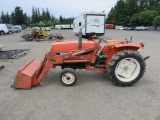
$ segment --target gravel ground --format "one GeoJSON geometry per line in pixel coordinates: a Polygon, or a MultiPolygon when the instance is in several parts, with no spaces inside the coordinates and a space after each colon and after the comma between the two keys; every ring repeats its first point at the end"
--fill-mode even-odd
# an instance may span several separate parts
{"type": "MultiPolygon", "coordinates": [[[[44,87],[39,86],[35,87],[30,90],[17,90],[10,87],[14,80],[18,70],[27,63],[33,58],[40,60],[42,60],[46,52],[50,50],[51,43],[55,41],[27,42],[20,42],[21,38],[20,37],[24,32],[8,35],[0,36],[0,44],[5,45],[5,49],[11,50],[16,49],[30,49],[25,56],[20,58],[11,60],[7,59],[4,60],[0,59],[0,65],[4,65],[6,67],[2,70],[0,70],[0,120],[68,120],[160,120],[160,66],[160,58],[157,51],[160,51],[160,32],[152,31],[136,31],[106,30],[106,34],[101,38],[108,39],[123,39],[126,37],[128,38],[133,37],[133,43],[138,43],[143,40],[146,44],[144,49],[139,50],[144,57],[150,55],[151,58],[146,61],[147,64],[146,71],[142,79],[132,87],[120,87],[114,86],[108,78],[106,73],[96,72],[81,70],[77,70],[78,80],[77,85],[70,87],[66,87],[62,86],[59,80],[58,76],[61,71],[61,68],[52,69],[44,79],[45,85],[44,87]]],[[[72,30],[52,30],[51,33],[62,33],[64,37],[68,40],[77,40],[78,38],[73,34],[72,30]]]]}

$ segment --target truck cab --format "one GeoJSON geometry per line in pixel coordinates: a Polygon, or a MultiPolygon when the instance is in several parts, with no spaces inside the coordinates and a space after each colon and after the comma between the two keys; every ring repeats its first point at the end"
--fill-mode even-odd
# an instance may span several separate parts
{"type": "Polygon", "coordinates": [[[7,34],[9,30],[8,29],[6,25],[7,24],[0,24],[0,35],[2,35],[7,34]]]}

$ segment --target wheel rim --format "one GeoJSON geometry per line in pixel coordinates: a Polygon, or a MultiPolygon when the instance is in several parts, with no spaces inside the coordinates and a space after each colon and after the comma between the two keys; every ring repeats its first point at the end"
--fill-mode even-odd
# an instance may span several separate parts
{"type": "Polygon", "coordinates": [[[132,58],[126,58],[124,59],[123,59],[117,64],[115,72],[116,76],[120,81],[125,82],[129,82],[133,80],[139,75],[140,71],[140,65],[138,61],[136,59],[132,58]]]}
{"type": "Polygon", "coordinates": [[[68,84],[66,85],[72,84],[75,80],[75,75],[74,74],[70,72],[67,72],[62,75],[62,79],[63,83],[68,84]]]}

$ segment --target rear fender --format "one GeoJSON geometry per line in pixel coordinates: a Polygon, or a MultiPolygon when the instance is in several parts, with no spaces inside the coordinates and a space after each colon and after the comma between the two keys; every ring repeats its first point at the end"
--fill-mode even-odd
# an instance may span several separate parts
{"type": "Polygon", "coordinates": [[[114,47],[110,52],[105,62],[105,67],[109,66],[108,65],[109,60],[111,59],[113,55],[114,55],[120,51],[127,50],[131,50],[136,51],[140,48],[144,48],[142,46],[138,44],[133,44],[130,43],[126,44],[118,44],[114,46],[114,47]]]}
{"type": "Polygon", "coordinates": [[[103,50],[102,48],[102,53],[105,54],[109,54],[111,50],[110,47],[114,46],[119,43],[123,41],[121,40],[108,40],[106,44],[106,46],[104,46],[103,50]]]}

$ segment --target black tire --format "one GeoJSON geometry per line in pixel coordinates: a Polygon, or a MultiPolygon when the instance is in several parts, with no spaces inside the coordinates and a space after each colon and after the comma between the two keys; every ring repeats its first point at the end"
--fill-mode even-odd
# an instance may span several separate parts
{"type": "Polygon", "coordinates": [[[62,70],[62,72],[60,73],[59,77],[62,84],[66,86],[71,86],[74,85],[76,82],[77,81],[77,76],[75,70],[71,68],[66,68],[62,70]],[[69,81],[69,80],[71,80],[69,81]],[[67,81],[68,80],[68,81],[67,81]],[[67,83],[68,82],[68,83],[67,83]]]}
{"type": "Polygon", "coordinates": [[[39,41],[39,38],[37,34],[34,39],[36,40],[34,41],[39,41]]]}
{"type": "Polygon", "coordinates": [[[12,34],[11,30],[10,32],[9,30],[9,34],[12,34]]]}
{"type": "Polygon", "coordinates": [[[5,32],[4,31],[0,31],[1,36],[2,35],[5,35],[5,32]]]}
{"type": "Polygon", "coordinates": [[[125,51],[121,51],[114,55],[109,62],[107,69],[107,72],[109,77],[114,84],[118,86],[130,86],[139,81],[142,77],[145,71],[146,64],[143,57],[137,52],[136,51],[128,50],[123,50],[125,51]]]}

